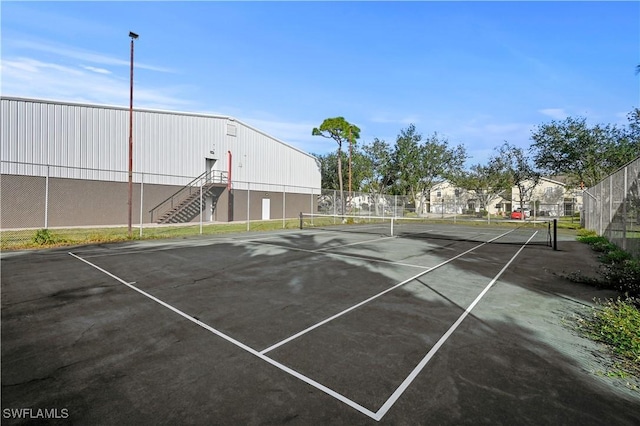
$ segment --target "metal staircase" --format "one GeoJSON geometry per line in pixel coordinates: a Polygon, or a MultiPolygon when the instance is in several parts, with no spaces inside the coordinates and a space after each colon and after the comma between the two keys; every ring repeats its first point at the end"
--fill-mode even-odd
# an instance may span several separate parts
{"type": "Polygon", "coordinates": [[[186,223],[191,221],[200,215],[205,210],[207,197],[211,197],[213,201],[213,208],[214,210],[220,196],[226,188],[226,175],[223,171],[214,179],[211,172],[205,172],[181,189],[149,211],[151,215],[151,221],[159,224],[178,223],[186,223]]]}

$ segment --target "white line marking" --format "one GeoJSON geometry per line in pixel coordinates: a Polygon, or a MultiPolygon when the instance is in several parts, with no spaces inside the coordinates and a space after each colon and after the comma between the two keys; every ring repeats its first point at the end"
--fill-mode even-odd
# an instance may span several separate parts
{"type": "MultiPolygon", "coordinates": [[[[537,230],[501,270],[459,318],[441,338],[377,412],[375,413],[341,394],[265,355],[267,351],[281,345],[285,341],[259,352],[195,318],[142,290],[134,286],[135,282],[129,283],[100,267],[70,252],[68,254],[90,266],[102,272],[137,292],[163,306],[221,338],[270,364],[351,407],[376,421],[380,421],[440,348],[486,293],[515,259],[528,243],[537,234],[537,230]]],[[[423,272],[408,280],[404,281],[389,289],[323,322],[324,323],[363,304],[428,272],[456,259],[511,232],[510,231],[468,250],[423,272]]],[[[293,340],[298,335],[290,337],[287,341],[293,340]]]]}
{"type": "Polygon", "coordinates": [[[417,376],[458,327],[471,311],[495,283],[536,234],[539,231],[535,231],[534,233],[527,241],[514,255],[502,269],[498,273],[454,323],[425,356],[376,413],[374,419],[378,421],[384,416],[406,390],[417,376]]]}
{"type": "Polygon", "coordinates": [[[71,252],[68,254],[94,268],[102,272],[137,292],[203,328],[264,361],[310,385],[320,390],[371,418],[375,418],[375,413],[341,394],[302,374],[292,369],[257,351],[224,333],[189,315],[167,303],[140,289],[100,267],[78,256],[71,252]]]}
{"type": "Polygon", "coordinates": [[[385,294],[390,292],[440,267],[449,263],[454,260],[471,252],[513,231],[512,230],[465,251],[449,259],[427,269],[369,298],[338,313],[295,334],[267,348],[263,349],[260,353],[265,354],[321,326],[354,310],[380,297],[385,294]]]}

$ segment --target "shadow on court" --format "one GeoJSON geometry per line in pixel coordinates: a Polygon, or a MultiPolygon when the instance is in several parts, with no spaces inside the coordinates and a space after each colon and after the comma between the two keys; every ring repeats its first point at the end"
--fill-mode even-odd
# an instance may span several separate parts
{"type": "Polygon", "coordinates": [[[613,294],[567,281],[561,275],[579,270],[588,273],[595,268],[595,257],[584,244],[566,241],[557,252],[541,245],[527,247],[514,258],[521,244],[480,244],[481,238],[383,239],[366,236],[286,232],[161,242],[144,242],[3,254],[2,265],[2,424],[32,423],[38,414],[48,415],[46,422],[56,424],[394,424],[638,424],[640,420],[640,393],[602,375],[598,346],[574,333],[566,323],[573,313],[591,305],[594,297],[608,297],[613,294]],[[388,404],[380,420],[358,410],[354,405],[375,413],[388,404]],[[450,329],[476,300],[475,306],[454,329],[450,329]]]}

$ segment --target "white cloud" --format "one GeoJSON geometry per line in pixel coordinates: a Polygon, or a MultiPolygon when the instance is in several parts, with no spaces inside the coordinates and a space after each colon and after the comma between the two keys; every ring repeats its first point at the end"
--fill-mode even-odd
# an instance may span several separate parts
{"type": "Polygon", "coordinates": [[[550,117],[554,119],[561,120],[566,118],[570,115],[563,109],[559,108],[548,108],[546,109],[542,109],[537,111],[542,114],[550,117]]]}
{"type": "MultiPolygon", "coordinates": [[[[96,64],[118,66],[130,66],[130,61],[106,55],[63,45],[56,45],[44,42],[37,42],[25,40],[17,40],[13,39],[5,42],[12,47],[21,50],[30,50],[49,53],[53,53],[59,56],[96,64]]],[[[137,61],[134,66],[137,68],[166,73],[174,73],[175,71],[168,68],[151,65],[137,61]]]]}
{"type": "Polygon", "coordinates": [[[90,66],[81,66],[86,70],[101,74],[111,74],[111,71],[107,70],[107,69],[90,66]]]}
{"type": "MultiPolygon", "coordinates": [[[[75,68],[29,58],[3,58],[0,68],[2,79],[0,92],[4,95],[66,101],[87,102],[121,106],[126,106],[129,102],[129,80],[120,78],[100,71],[100,68],[86,66],[75,68]]],[[[179,95],[189,91],[188,87],[178,86],[152,87],[145,85],[138,85],[134,90],[134,106],[141,108],[168,109],[183,109],[191,103],[179,95]]]]}
{"type": "Polygon", "coordinates": [[[9,76],[17,76],[25,79],[29,78],[28,74],[40,74],[44,71],[51,72],[60,72],[78,76],[82,74],[82,72],[73,68],[68,67],[52,63],[43,62],[35,59],[27,58],[17,58],[13,59],[3,59],[1,65],[3,73],[3,80],[9,76]]]}

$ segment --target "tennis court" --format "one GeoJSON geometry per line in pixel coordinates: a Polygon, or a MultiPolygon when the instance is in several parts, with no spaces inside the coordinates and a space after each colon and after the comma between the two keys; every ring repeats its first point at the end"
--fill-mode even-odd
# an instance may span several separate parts
{"type": "Polygon", "coordinates": [[[602,423],[637,424],[640,419],[638,395],[611,387],[588,370],[592,345],[561,325],[558,312],[586,304],[605,293],[557,278],[554,267],[584,261],[584,252],[569,238],[559,242],[560,250],[549,248],[549,228],[437,225],[404,231],[400,223],[391,234],[370,223],[339,231],[316,224],[297,230],[75,247],[34,252],[2,253],[2,422],[21,422],[5,415],[8,409],[66,410],[58,423],[263,424],[496,424],[602,423]]]}

